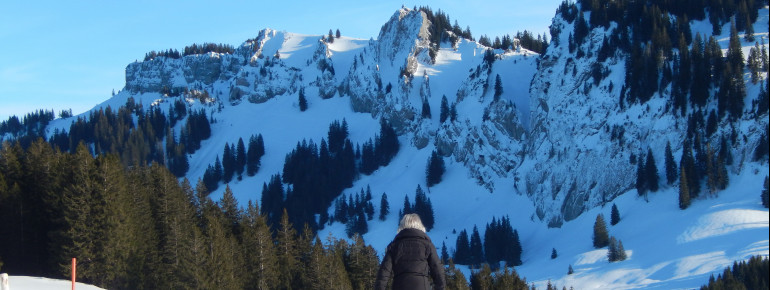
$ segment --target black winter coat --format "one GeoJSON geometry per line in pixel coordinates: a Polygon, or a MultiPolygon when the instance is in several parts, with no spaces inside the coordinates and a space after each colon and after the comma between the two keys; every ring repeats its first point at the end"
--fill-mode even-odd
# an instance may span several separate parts
{"type": "Polygon", "coordinates": [[[443,265],[441,263],[435,247],[428,236],[422,231],[415,229],[405,229],[400,232],[388,246],[382,263],[379,269],[375,286],[375,290],[385,290],[388,281],[392,276],[393,280],[392,289],[397,290],[427,290],[431,289],[431,277],[433,281],[433,289],[442,290],[445,288],[445,278],[443,265]]]}

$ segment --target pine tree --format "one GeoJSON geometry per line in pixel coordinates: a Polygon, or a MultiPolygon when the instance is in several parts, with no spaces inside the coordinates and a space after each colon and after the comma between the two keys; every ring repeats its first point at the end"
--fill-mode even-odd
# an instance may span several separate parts
{"type": "Polygon", "coordinates": [[[353,238],[353,243],[350,247],[345,260],[353,289],[373,289],[377,274],[377,270],[379,267],[379,263],[376,252],[371,246],[366,246],[361,235],[355,235],[353,238]]]}
{"type": "Polygon", "coordinates": [[[652,153],[651,148],[648,148],[647,158],[646,165],[646,177],[645,179],[647,187],[650,191],[655,192],[659,189],[659,178],[657,168],[654,157],[652,153]]]}
{"type": "Polygon", "coordinates": [[[496,75],[496,77],[494,89],[494,101],[496,102],[501,98],[499,97],[503,94],[503,90],[501,78],[498,73],[498,75],[496,75]]]}
{"type": "Polygon", "coordinates": [[[570,275],[574,273],[574,271],[572,265],[570,264],[568,268],[568,275],[570,275]]]}
{"type": "Polygon", "coordinates": [[[386,218],[389,213],[389,204],[388,199],[386,193],[383,193],[381,197],[380,207],[379,218],[380,221],[385,221],[386,218]]]}
{"type": "Polygon", "coordinates": [[[557,252],[554,247],[553,249],[552,247],[551,259],[556,259],[558,256],[557,252]]]}
{"type": "Polygon", "coordinates": [[[264,145],[258,141],[261,140],[261,133],[258,138],[253,135],[250,137],[249,142],[248,149],[246,155],[246,172],[248,176],[254,176],[258,172],[260,165],[260,160],[264,151],[264,145]]]}
{"type": "Polygon", "coordinates": [[[718,175],[716,166],[714,153],[710,145],[711,144],[707,144],[706,165],[706,182],[709,195],[714,196],[717,194],[717,185],[718,187],[717,175],[718,175]]]}
{"type": "Polygon", "coordinates": [[[459,264],[467,265],[471,264],[470,257],[471,255],[469,238],[466,230],[462,230],[458,236],[456,243],[454,256],[454,260],[459,264]]]}
{"type": "Polygon", "coordinates": [[[476,272],[472,272],[470,281],[471,289],[492,289],[492,273],[491,269],[488,264],[483,264],[480,269],[476,272]]]}
{"type": "Polygon", "coordinates": [[[240,220],[242,215],[241,211],[238,207],[237,201],[234,196],[234,194],[228,185],[226,185],[223,195],[218,204],[221,209],[224,216],[225,222],[227,226],[226,230],[236,235],[236,238],[240,236],[241,229],[240,220]]]}
{"type": "Polygon", "coordinates": [[[236,158],[235,173],[237,173],[239,177],[239,181],[241,179],[246,165],[246,151],[244,142],[242,138],[239,138],[236,149],[236,158]]]}
{"type": "Polygon", "coordinates": [[[226,143],[225,142],[225,146],[223,150],[223,160],[222,158],[223,175],[222,175],[224,183],[229,183],[232,179],[234,175],[237,163],[234,150],[232,150],[230,144],[226,143]]]}
{"type": "Polygon", "coordinates": [[[462,271],[456,268],[454,262],[451,258],[448,262],[448,266],[445,270],[446,289],[461,290],[468,290],[470,289],[468,285],[467,281],[462,271]]]}
{"type": "Polygon", "coordinates": [[[770,200],[768,192],[768,187],[769,189],[768,182],[768,177],[767,175],[764,181],[764,186],[761,195],[761,200],[764,207],[768,208],[770,205],[770,200]]]}
{"type": "Polygon", "coordinates": [[[254,289],[270,289],[271,286],[276,284],[278,279],[278,273],[274,267],[277,263],[277,259],[272,238],[269,227],[264,216],[260,215],[258,206],[250,201],[241,222],[244,228],[243,243],[243,250],[247,276],[248,277],[246,285],[254,289]]]}
{"type": "MultiPolygon", "coordinates": [[[[60,261],[67,261],[72,257],[77,257],[81,260],[98,260],[97,256],[99,251],[97,241],[102,241],[96,232],[101,227],[90,225],[88,221],[101,222],[90,215],[98,209],[90,207],[104,202],[94,195],[98,186],[94,172],[96,168],[93,158],[82,141],[77,147],[71,163],[71,185],[64,189],[62,197],[63,213],[63,218],[66,226],[63,234],[62,248],[60,261]]],[[[78,270],[80,278],[88,282],[94,279],[94,271],[99,270],[92,268],[98,265],[81,265],[78,270]]],[[[67,263],[62,263],[59,270],[66,274],[69,270],[67,263]]]]}
{"type": "Polygon", "coordinates": [[[292,285],[298,274],[299,266],[299,254],[297,248],[297,241],[296,232],[293,225],[289,221],[289,217],[287,212],[284,208],[276,234],[276,245],[278,264],[277,263],[278,275],[278,284],[273,285],[283,289],[293,289],[292,285]]]}
{"type": "Polygon", "coordinates": [[[617,249],[618,257],[618,261],[623,261],[627,259],[627,255],[624,249],[622,241],[618,240],[618,245],[617,249]]]}
{"type": "Polygon", "coordinates": [[[204,284],[200,287],[209,289],[214,288],[225,288],[234,289],[243,287],[240,272],[243,269],[240,250],[235,237],[228,230],[226,219],[221,210],[216,204],[210,203],[204,210],[205,227],[203,232],[208,245],[207,260],[205,267],[209,270],[205,275],[204,284]]]}
{"type": "Polygon", "coordinates": [[[403,208],[400,212],[400,215],[398,216],[402,217],[407,214],[412,213],[414,213],[414,211],[408,198],[409,197],[405,195],[404,199],[403,208]]]}
{"type": "Polygon", "coordinates": [[[680,175],[679,198],[679,208],[683,210],[690,206],[690,194],[688,186],[688,182],[686,172],[684,167],[680,167],[680,175]]]}
{"type": "Polygon", "coordinates": [[[609,243],[609,237],[605,221],[602,214],[598,214],[594,225],[593,236],[593,246],[596,248],[601,248],[607,246],[609,243]]]}
{"type": "Polygon", "coordinates": [[[308,106],[307,100],[304,93],[304,88],[300,88],[299,91],[298,101],[299,105],[300,111],[303,112],[307,110],[308,106]]]}
{"type": "Polygon", "coordinates": [[[442,264],[448,264],[450,258],[449,256],[448,249],[447,249],[445,241],[442,241],[441,254],[441,258],[442,264]]]}
{"type": "Polygon", "coordinates": [[[614,202],[611,211],[611,225],[615,225],[620,221],[620,217],[619,212],[615,203],[614,202]]]}
{"type": "Polygon", "coordinates": [[[474,225],[473,231],[470,238],[469,251],[470,249],[469,265],[473,266],[477,266],[481,264],[483,260],[483,250],[482,241],[477,227],[474,225]]]}
{"type": "Polygon", "coordinates": [[[422,107],[421,114],[422,118],[429,119],[431,119],[431,114],[430,105],[427,98],[423,98],[422,103],[422,107]]]}
{"type": "Polygon", "coordinates": [[[445,165],[442,157],[435,150],[431,152],[431,157],[429,158],[426,170],[426,181],[428,188],[441,182],[443,175],[445,171],[445,165]]]}
{"type": "Polygon", "coordinates": [[[457,117],[457,104],[455,101],[450,107],[449,114],[449,118],[451,122],[452,122],[456,121],[457,117]]]}
{"type": "Polygon", "coordinates": [[[618,242],[614,236],[612,236],[609,241],[608,252],[608,258],[609,262],[614,262],[619,260],[618,257],[618,242]]]}
{"type": "Polygon", "coordinates": [[[671,147],[670,142],[667,142],[665,153],[665,163],[667,183],[669,185],[673,185],[677,178],[677,166],[674,159],[671,147]]]}
{"type": "Polygon", "coordinates": [[[448,102],[446,95],[442,95],[441,103],[440,108],[440,113],[439,122],[443,123],[447,120],[448,116],[449,118],[450,110],[448,102]]]}
{"type": "Polygon", "coordinates": [[[420,185],[418,185],[416,190],[414,206],[413,205],[412,211],[417,214],[421,217],[422,222],[426,229],[426,231],[430,231],[433,227],[435,222],[434,214],[431,202],[425,193],[422,189],[420,185]]]}
{"type": "Polygon", "coordinates": [[[315,239],[312,245],[308,254],[307,252],[307,259],[305,267],[305,272],[306,282],[304,286],[310,289],[323,289],[322,285],[325,279],[322,275],[326,261],[326,254],[322,243],[319,237],[316,234],[315,239]]]}

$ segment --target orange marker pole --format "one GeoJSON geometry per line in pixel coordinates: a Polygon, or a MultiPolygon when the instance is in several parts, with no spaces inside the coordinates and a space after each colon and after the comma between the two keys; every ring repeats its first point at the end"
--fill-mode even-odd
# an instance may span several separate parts
{"type": "Polygon", "coordinates": [[[76,258],[72,258],[72,277],[71,275],[72,283],[72,290],[75,290],[76,276],[76,258]]]}

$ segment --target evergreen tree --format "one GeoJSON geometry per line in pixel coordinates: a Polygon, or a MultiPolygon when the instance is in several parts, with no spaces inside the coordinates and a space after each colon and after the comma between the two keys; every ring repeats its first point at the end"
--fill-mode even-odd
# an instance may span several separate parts
{"type": "Polygon", "coordinates": [[[457,115],[457,103],[453,103],[450,108],[449,113],[449,118],[452,122],[456,121],[457,115]]]}
{"type": "Polygon", "coordinates": [[[619,261],[623,261],[627,259],[627,255],[624,249],[624,247],[622,243],[622,241],[618,240],[618,245],[617,249],[618,255],[618,259],[619,261]]]}
{"type": "Polygon", "coordinates": [[[683,210],[690,206],[690,194],[688,186],[688,182],[685,168],[680,166],[680,174],[679,197],[679,208],[683,210]]]}
{"type": "Polygon", "coordinates": [[[430,105],[427,98],[423,98],[422,103],[422,107],[421,114],[422,118],[429,119],[431,119],[431,114],[430,105]]]}
{"type": "Polygon", "coordinates": [[[414,207],[412,208],[413,212],[419,215],[427,231],[429,231],[433,228],[435,221],[433,209],[430,200],[422,189],[420,185],[418,185],[416,191],[415,198],[414,207]]]}
{"type": "Polygon", "coordinates": [[[304,93],[304,88],[300,88],[299,90],[299,94],[298,99],[300,111],[304,112],[305,111],[307,110],[308,106],[307,100],[304,93]]]}
{"type": "Polygon", "coordinates": [[[205,211],[206,225],[204,233],[209,244],[208,261],[205,268],[209,270],[208,277],[203,285],[203,288],[209,288],[237,289],[243,287],[240,273],[243,268],[241,259],[242,257],[236,239],[228,229],[226,219],[216,205],[213,205],[210,210],[205,211]]]}
{"type": "Polygon", "coordinates": [[[468,290],[470,289],[468,285],[467,281],[462,271],[456,268],[454,262],[451,258],[448,262],[448,266],[445,270],[446,289],[459,290],[468,290]]]}
{"type": "Polygon", "coordinates": [[[239,177],[239,181],[241,179],[246,165],[246,151],[244,142],[242,138],[239,138],[236,149],[236,158],[235,173],[237,173],[239,177]]]}
{"type": "Polygon", "coordinates": [[[353,238],[353,243],[350,247],[346,256],[345,262],[353,289],[373,289],[377,274],[377,270],[379,267],[379,263],[376,251],[370,246],[366,246],[361,235],[355,235],[353,238]]]}
{"type": "Polygon", "coordinates": [[[274,267],[277,263],[277,259],[272,238],[269,227],[264,216],[260,215],[258,206],[250,201],[249,202],[241,222],[244,228],[243,243],[243,250],[247,276],[246,286],[253,289],[268,289],[277,283],[278,273],[274,267]]]}
{"type": "Polygon", "coordinates": [[[677,178],[677,166],[675,162],[670,144],[670,142],[667,142],[665,153],[665,159],[666,177],[668,185],[673,185],[677,178]]]}
{"type": "Polygon", "coordinates": [[[557,252],[554,247],[553,249],[552,247],[551,259],[556,259],[558,256],[557,252]]]}
{"type": "Polygon", "coordinates": [[[513,234],[509,236],[509,241],[510,247],[506,247],[505,257],[506,256],[505,262],[509,265],[517,266],[522,264],[521,257],[523,250],[520,240],[519,235],[517,230],[513,230],[513,234]]]}
{"type": "Polygon", "coordinates": [[[264,144],[259,140],[262,140],[262,136],[260,133],[256,138],[253,134],[249,140],[249,144],[248,149],[246,155],[246,172],[248,176],[254,176],[258,172],[260,165],[260,160],[264,152],[264,144]]]}
{"type": "Polygon", "coordinates": [[[574,271],[572,265],[570,264],[568,268],[568,275],[570,275],[574,273],[574,271]]]}
{"type": "Polygon", "coordinates": [[[474,225],[473,231],[470,238],[469,251],[470,249],[469,265],[473,266],[477,266],[482,264],[483,260],[483,250],[482,241],[477,227],[474,225]]]}
{"type": "Polygon", "coordinates": [[[443,123],[447,120],[448,116],[449,118],[450,110],[448,102],[446,95],[442,95],[441,103],[440,108],[440,113],[439,122],[443,123]]]}
{"type": "Polygon", "coordinates": [[[298,275],[300,258],[300,254],[297,249],[297,241],[296,232],[293,225],[289,221],[289,216],[286,210],[284,208],[276,234],[276,245],[278,264],[277,263],[278,277],[278,284],[274,285],[273,287],[277,286],[282,289],[293,289],[294,282],[298,275]]]}
{"type": "Polygon", "coordinates": [[[618,242],[614,236],[612,236],[609,241],[608,252],[608,258],[609,262],[614,262],[619,260],[618,257],[618,242]]]}
{"type": "Polygon", "coordinates": [[[429,158],[426,170],[426,181],[428,188],[441,182],[445,169],[443,158],[434,150],[429,158]]]}
{"type": "Polygon", "coordinates": [[[646,196],[648,188],[646,179],[647,175],[643,154],[641,154],[637,159],[636,185],[637,192],[639,196],[646,196]]]}
{"type": "Polygon", "coordinates": [[[234,194],[228,185],[226,185],[225,190],[221,199],[218,204],[221,209],[224,216],[224,221],[228,231],[234,234],[238,237],[240,236],[241,228],[240,222],[242,213],[238,206],[237,201],[234,196],[234,194]]]}
{"type": "Polygon", "coordinates": [[[496,76],[494,90],[494,100],[495,102],[499,100],[501,95],[503,94],[503,90],[501,78],[498,73],[496,76]]]}
{"type": "Polygon", "coordinates": [[[454,256],[454,260],[459,264],[467,265],[471,264],[471,258],[470,243],[468,235],[466,230],[462,230],[458,236],[456,243],[454,256]]]}
{"type": "Polygon", "coordinates": [[[223,173],[222,177],[224,183],[229,183],[232,179],[236,171],[236,164],[237,164],[234,150],[232,150],[232,146],[226,142],[223,151],[223,157],[222,161],[223,173]]]}
{"type": "Polygon", "coordinates": [[[490,266],[487,264],[483,264],[478,271],[471,273],[471,280],[470,278],[471,289],[476,290],[488,289],[492,289],[492,272],[490,266]]]}
{"type": "Polygon", "coordinates": [[[385,221],[386,218],[389,213],[389,204],[388,199],[386,193],[383,193],[381,197],[380,205],[379,218],[380,221],[385,221]]]}
{"type": "Polygon", "coordinates": [[[659,189],[659,178],[657,168],[654,157],[652,153],[651,148],[648,148],[647,159],[645,166],[646,166],[646,176],[645,180],[647,185],[647,187],[650,191],[655,192],[659,189]]]}
{"type": "MultiPolygon", "coordinates": [[[[699,193],[700,189],[700,177],[697,173],[697,169],[695,159],[692,153],[692,149],[688,140],[685,140],[683,147],[683,151],[681,159],[679,163],[680,169],[686,169],[683,171],[688,174],[685,179],[688,183],[687,186],[687,190],[689,194],[689,199],[687,200],[697,197],[699,193]]],[[[689,206],[689,201],[687,203],[689,206]]]]}
{"type": "Polygon", "coordinates": [[[398,141],[398,136],[395,130],[387,120],[381,117],[380,124],[380,133],[375,148],[375,154],[377,159],[380,166],[387,166],[399,151],[400,145],[398,141]]]}
{"type": "Polygon", "coordinates": [[[366,201],[365,204],[365,211],[368,222],[374,218],[374,207],[371,201],[366,201]]]}
{"type": "Polygon", "coordinates": [[[607,230],[606,223],[602,215],[598,214],[594,225],[593,236],[593,246],[596,248],[601,248],[607,246],[609,243],[609,235],[607,230]]]}
{"type": "Polygon", "coordinates": [[[764,181],[764,186],[761,195],[761,200],[764,207],[768,208],[770,205],[770,200],[768,192],[768,187],[769,189],[768,182],[768,177],[767,175],[764,181]]]}
{"type": "Polygon", "coordinates": [[[414,209],[412,207],[407,195],[405,195],[402,212],[401,210],[400,215],[400,217],[402,217],[407,214],[414,213],[414,209]]]}
{"type": "Polygon", "coordinates": [[[441,257],[442,264],[448,264],[450,258],[449,256],[448,249],[447,249],[445,241],[442,241],[441,253],[441,257]]]}
{"type": "Polygon", "coordinates": [[[619,212],[615,203],[614,202],[611,211],[611,225],[615,225],[620,221],[620,217],[619,212]]]}

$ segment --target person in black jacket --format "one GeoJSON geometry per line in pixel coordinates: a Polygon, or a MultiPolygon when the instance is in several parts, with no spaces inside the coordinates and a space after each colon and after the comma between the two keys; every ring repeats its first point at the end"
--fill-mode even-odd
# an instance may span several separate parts
{"type": "Polygon", "coordinates": [[[444,268],[440,260],[435,247],[426,233],[420,218],[418,214],[406,214],[400,221],[397,235],[388,246],[382,263],[379,269],[375,285],[375,290],[385,290],[389,279],[393,279],[392,286],[393,290],[407,289],[412,290],[432,289],[441,290],[445,289],[445,279],[444,268]]]}

